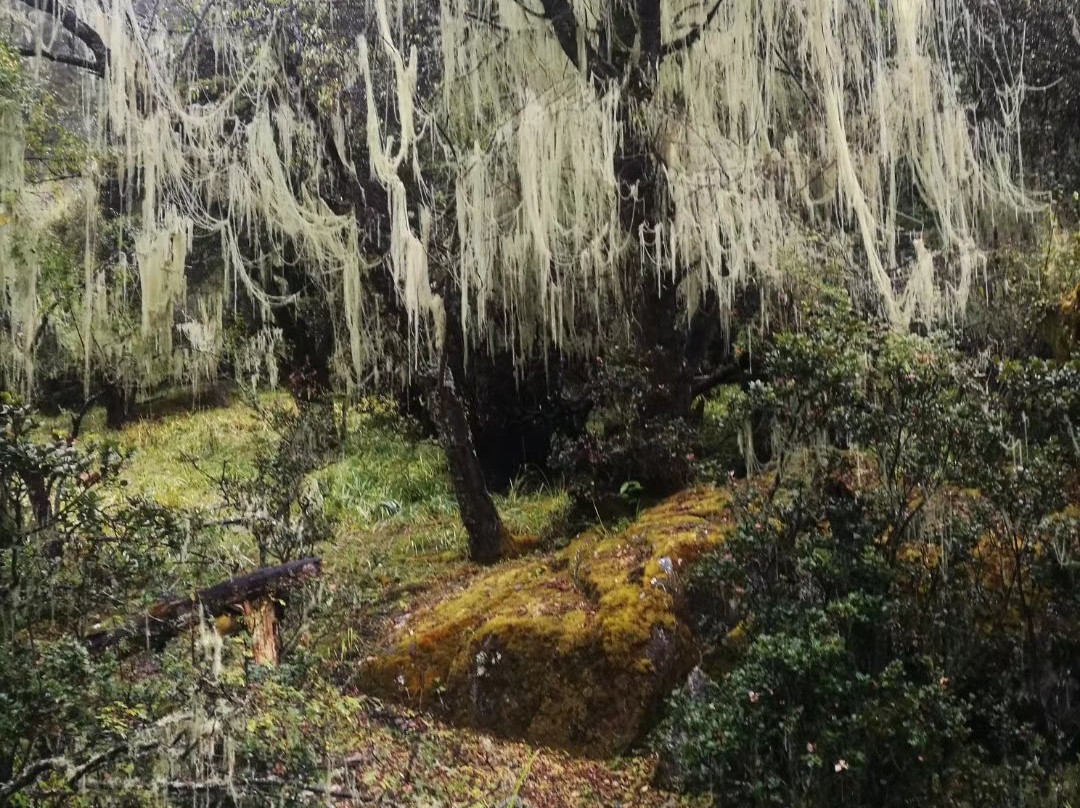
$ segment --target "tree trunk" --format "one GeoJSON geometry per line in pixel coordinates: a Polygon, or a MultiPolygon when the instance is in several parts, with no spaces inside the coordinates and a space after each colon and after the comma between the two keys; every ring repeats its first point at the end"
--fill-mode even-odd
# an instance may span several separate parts
{"type": "Polygon", "coordinates": [[[137,407],[135,401],[134,393],[124,388],[122,384],[110,381],[105,381],[102,398],[106,411],[106,426],[110,429],[120,429],[137,418],[137,407]]]}
{"type": "Polygon", "coordinates": [[[452,483],[463,523],[468,536],[470,561],[488,565],[499,560],[509,543],[510,535],[504,525],[487,488],[483,473],[475,451],[472,434],[464,404],[454,380],[453,372],[448,363],[443,360],[431,392],[431,406],[445,454],[452,483]]]}

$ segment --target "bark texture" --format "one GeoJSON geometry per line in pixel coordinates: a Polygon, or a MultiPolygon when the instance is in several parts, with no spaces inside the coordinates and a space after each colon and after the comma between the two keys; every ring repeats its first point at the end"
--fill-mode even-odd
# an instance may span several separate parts
{"type": "Polygon", "coordinates": [[[254,602],[244,604],[245,619],[252,638],[252,646],[254,663],[261,666],[276,667],[279,661],[280,649],[278,626],[278,605],[271,597],[259,597],[254,602]]]}

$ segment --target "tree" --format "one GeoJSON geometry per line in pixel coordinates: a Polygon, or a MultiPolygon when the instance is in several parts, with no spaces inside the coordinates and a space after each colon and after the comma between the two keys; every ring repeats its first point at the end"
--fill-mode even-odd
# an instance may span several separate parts
{"type": "Polygon", "coordinates": [[[79,642],[93,621],[177,574],[177,548],[193,543],[177,514],[143,501],[109,502],[105,490],[117,477],[124,457],[108,446],[83,451],[72,436],[41,441],[33,439],[35,424],[28,409],[0,401],[0,608],[0,699],[5,705],[0,731],[0,804],[50,770],[68,771],[74,782],[112,759],[89,753],[80,761],[66,759],[70,746],[78,747],[87,727],[93,727],[92,706],[76,695],[94,673],[79,642]]]}
{"type": "Polygon", "coordinates": [[[980,102],[979,115],[1000,116],[1003,112],[996,102],[992,76],[1003,51],[1009,53],[1013,72],[1022,74],[1028,89],[1024,96],[1023,113],[1019,122],[1024,154],[1024,171],[1040,190],[1050,192],[1060,199],[1070,198],[1080,180],[1080,140],[1076,136],[1080,103],[1080,31],[1075,4],[1064,0],[1040,0],[1034,3],[1007,0],[985,13],[994,15],[1001,32],[999,38],[981,44],[973,53],[967,79],[980,102]]]}
{"type": "MultiPolygon", "coordinates": [[[[299,267],[321,287],[334,318],[337,372],[352,389],[374,376],[422,380],[442,438],[475,561],[498,559],[508,535],[484,486],[460,389],[476,356],[510,352],[517,366],[554,356],[587,356],[617,339],[656,356],[654,381],[676,411],[689,411],[705,338],[730,329],[733,303],[747,282],[783,288],[795,267],[830,264],[845,267],[852,293],[899,326],[951,317],[962,308],[979,267],[988,214],[1028,210],[1027,200],[1013,183],[1015,116],[978,124],[968,114],[956,68],[965,46],[994,30],[962,0],[892,0],[871,7],[834,0],[736,2],[519,0],[376,1],[371,12],[349,4],[330,10],[298,0],[271,7],[260,2],[146,10],[125,1],[90,3],[81,14],[58,0],[21,0],[70,41],[67,54],[35,41],[33,52],[84,68],[84,92],[103,113],[94,141],[122,156],[111,168],[138,223],[119,251],[140,277],[141,324],[134,373],[152,357],[173,356],[173,305],[184,296],[184,270],[196,230],[218,235],[224,259],[218,301],[241,288],[265,313],[291,302],[291,290],[272,287],[283,266],[299,267]],[[165,20],[182,19],[182,35],[170,35],[165,20]]],[[[1020,84],[1002,80],[996,98],[1008,110],[1019,108],[1020,84]]],[[[94,308],[91,279],[84,307],[88,321],[107,313],[94,308]]],[[[203,327],[210,332],[221,304],[205,306],[203,327]]]]}

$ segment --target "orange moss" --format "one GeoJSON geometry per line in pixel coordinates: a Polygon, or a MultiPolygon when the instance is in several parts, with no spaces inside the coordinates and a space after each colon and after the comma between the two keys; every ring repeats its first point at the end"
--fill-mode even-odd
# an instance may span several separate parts
{"type": "Polygon", "coordinates": [[[481,573],[466,588],[411,616],[398,630],[389,653],[367,660],[361,678],[372,691],[440,710],[452,719],[505,734],[594,754],[607,754],[623,748],[640,735],[660,701],[692,665],[692,636],[680,616],[682,582],[690,565],[731,530],[729,491],[703,487],[680,494],[644,512],[626,530],[614,535],[588,531],[559,552],[509,561],[481,573]]]}

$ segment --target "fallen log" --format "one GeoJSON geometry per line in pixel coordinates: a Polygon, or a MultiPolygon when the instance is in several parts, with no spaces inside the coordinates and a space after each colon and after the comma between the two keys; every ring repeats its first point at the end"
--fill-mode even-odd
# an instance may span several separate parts
{"type": "Polygon", "coordinates": [[[197,591],[188,597],[174,596],[157,601],[145,612],[112,629],[92,633],[85,638],[85,644],[90,654],[99,654],[110,648],[117,648],[122,655],[143,649],[160,650],[168,640],[197,625],[199,620],[216,618],[232,612],[243,613],[243,604],[264,602],[310,578],[320,575],[322,560],[318,557],[308,557],[272,567],[265,567],[197,591]]]}

